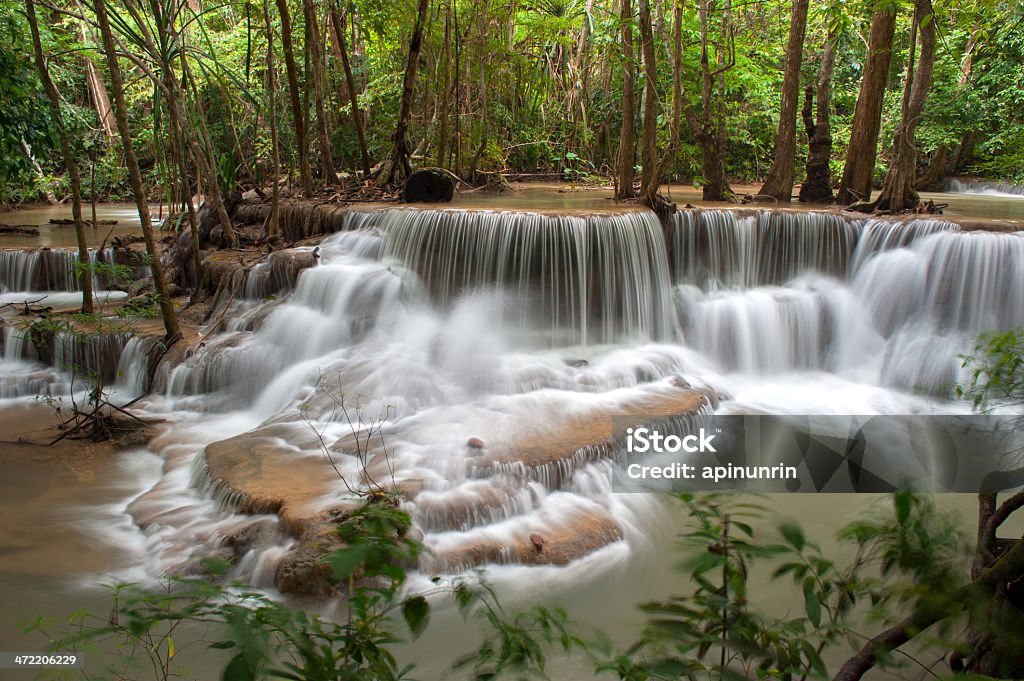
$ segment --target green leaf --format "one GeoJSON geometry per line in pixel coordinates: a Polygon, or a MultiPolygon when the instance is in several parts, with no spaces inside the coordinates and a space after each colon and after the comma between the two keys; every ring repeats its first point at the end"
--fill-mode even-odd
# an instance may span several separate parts
{"type": "Polygon", "coordinates": [[[370,552],[372,547],[367,544],[358,544],[353,546],[335,551],[327,556],[326,561],[331,566],[334,579],[341,581],[346,579],[355,572],[366,559],[370,552]]]}
{"type": "Polygon", "coordinates": [[[814,588],[816,583],[813,578],[809,577],[804,580],[803,588],[805,603],[805,607],[808,618],[815,627],[820,627],[821,621],[821,605],[814,588]]]}
{"type": "Polygon", "coordinates": [[[785,521],[780,524],[779,529],[784,539],[792,546],[799,551],[803,549],[806,543],[805,535],[799,525],[790,521],[785,521]]]}
{"type": "Polygon", "coordinates": [[[906,525],[911,513],[913,502],[913,498],[911,494],[907,493],[898,493],[893,496],[893,501],[896,514],[896,518],[899,525],[904,526],[906,525]]]}
{"type": "Polygon", "coordinates": [[[233,657],[224,670],[221,677],[222,681],[254,681],[256,677],[253,671],[249,666],[242,652],[233,657]]]}
{"type": "Polygon", "coordinates": [[[430,607],[425,597],[421,596],[415,596],[404,601],[402,605],[402,615],[414,637],[417,638],[421,635],[429,622],[430,612],[430,607]]]}

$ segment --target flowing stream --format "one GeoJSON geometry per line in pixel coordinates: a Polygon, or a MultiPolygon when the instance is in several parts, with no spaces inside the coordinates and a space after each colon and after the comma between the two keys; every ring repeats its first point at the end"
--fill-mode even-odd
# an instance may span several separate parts
{"type": "MultiPolygon", "coordinates": [[[[236,567],[236,576],[272,589],[278,566],[294,543],[274,514],[238,512],[241,500],[209,478],[214,449],[256,450],[286,464],[276,484],[304,485],[304,514],[331,508],[350,495],[332,471],[310,480],[308,471],[323,470],[323,450],[373,425],[386,451],[371,474],[415,492],[405,504],[431,553],[417,581],[486,563],[492,579],[515,597],[580,601],[583,614],[633,625],[639,616],[622,614],[631,603],[666,588],[671,537],[680,524],[657,497],[611,493],[611,468],[598,451],[572,449],[584,430],[624,412],[667,413],[681,382],[703,391],[720,414],[915,414],[969,411],[952,398],[954,386],[966,380],[959,355],[972,350],[977,333],[1024,325],[1024,233],[965,232],[942,219],[902,223],[842,217],[831,213],[709,210],[681,212],[666,230],[646,211],[552,213],[522,211],[397,208],[348,214],[344,230],[322,240],[317,266],[302,272],[293,291],[262,299],[258,265],[240,297],[214,313],[227,329],[210,337],[177,366],[160,372],[142,410],[169,421],[147,451],[117,461],[119,486],[78,525],[120,558],[102,569],[116,579],[157,578],[222,549],[224,538],[251,531],[258,537],[236,567]],[[517,547],[531,534],[541,534],[566,559],[540,566],[517,547]],[[482,460],[470,438],[501,454],[482,460]]],[[[44,387],[61,392],[61,365],[41,366],[13,326],[6,331],[0,386],[9,406],[44,387]]],[[[781,505],[796,515],[819,508],[832,528],[864,501],[794,495],[781,505]]],[[[120,352],[118,388],[127,397],[144,386],[145,363],[137,340],[127,340],[120,352]]],[[[350,481],[363,474],[358,458],[338,453],[335,464],[350,481]]],[[[444,644],[444,626],[413,651],[444,644]]],[[[16,281],[22,270],[5,268],[2,277],[16,281]]]]}

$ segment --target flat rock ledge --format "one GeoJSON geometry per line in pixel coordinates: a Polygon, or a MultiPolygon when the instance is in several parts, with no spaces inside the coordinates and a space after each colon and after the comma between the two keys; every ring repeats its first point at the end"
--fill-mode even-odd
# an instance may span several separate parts
{"type": "MultiPolygon", "coordinates": [[[[428,535],[418,569],[431,574],[454,573],[485,564],[566,565],[623,538],[622,529],[605,507],[583,498],[561,517],[540,519],[528,514],[522,523],[506,523],[498,530],[485,519],[488,509],[527,483],[539,482],[558,494],[571,494],[557,491],[578,467],[595,460],[612,457],[627,428],[674,419],[696,418],[707,411],[713,400],[681,381],[655,386],[628,403],[611,408],[598,408],[571,420],[488,446],[488,433],[479,433],[480,448],[466,455],[466,478],[477,479],[488,488],[478,496],[480,509],[463,495],[451,494],[451,508],[435,495],[418,510],[416,498],[421,491],[415,480],[399,481],[398,490],[419,529],[443,534],[444,541],[433,541],[438,535],[428,535]]],[[[324,597],[334,591],[322,559],[338,546],[333,527],[362,502],[342,497],[344,487],[311,432],[307,435],[293,423],[276,423],[207,446],[198,470],[216,499],[242,513],[278,515],[281,529],[298,541],[276,571],[278,587],[284,593],[324,597]]],[[[333,456],[349,456],[344,438],[329,446],[333,456]]],[[[374,467],[374,452],[369,452],[370,467],[374,467]]]]}

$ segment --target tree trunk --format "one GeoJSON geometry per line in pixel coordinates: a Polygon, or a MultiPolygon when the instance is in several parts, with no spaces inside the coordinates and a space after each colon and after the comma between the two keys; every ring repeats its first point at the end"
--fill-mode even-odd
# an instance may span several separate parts
{"type": "Polygon", "coordinates": [[[93,310],[92,271],[82,217],[82,206],[81,177],[61,115],[59,95],[49,73],[43,52],[36,13],[34,0],[27,0],[27,16],[32,36],[36,65],[49,102],[51,114],[57,128],[59,145],[64,162],[70,178],[72,193],[72,213],[78,249],[79,265],[78,277],[82,294],[82,314],[91,314],[93,310]]]}
{"type": "Polygon", "coordinates": [[[280,239],[280,221],[279,217],[280,191],[279,183],[280,169],[280,161],[278,125],[276,107],[276,92],[277,82],[274,49],[274,37],[270,14],[269,0],[263,0],[263,7],[267,39],[268,96],[269,100],[269,125],[271,133],[273,170],[271,186],[272,190],[271,212],[267,232],[267,240],[272,246],[277,246],[280,239]]]}
{"type": "Polygon", "coordinates": [[[275,0],[280,15],[281,21],[282,48],[284,53],[293,121],[296,133],[296,140],[300,174],[304,196],[311,197],[313,192],[310,169],[308,159],[309,147],[302,105],[300,99],[300,93],[297,68],[294,57],[291,20],[288,4],[288,0],[275,0]]]}
{"type": "Polygon", "coordinates": [[[940,192],[945,190],[947,181],[948,148],[946,144],[941,144],[933,153],[930,159],[928,167],[916,185],[920,191],[925,191],[940,192]]]}
{"type": "Polygon", "coordinates": [[[450,163],[448,149],[448,126],[450,103],[450,94],[451,48],[452,33],[451,20],[451,1],[445,3],[445,16],[443,50],[443,75],[440,104],[439,119],[439,131],[436,158],[436,162],[439,167],[448,168],[450,163]]]}
{"type": "Polygon", "coordinates": [[[621,12],[620,16],[622,59],[623,63],[622,118],[618,154],[615,199],[620,200],[634,198],[636,194],[634,188],[635,120],[633,34],[632,24],[633,18],[631,0],[621,0],[621,12]]]}
{"type": "Polygon", "coordinates": [[[326,111],[322,76],[323,72],[323,61],[320,40],[320,29],[315,6],[311,0],[303,0],[303,4],[305,16],[306,47],[309,51],[312,65],[312,78],[307,77],[307,83],[311,79],[314,85],[314,94],[320,143],[321,167],[322,175],[329,187],[337,183],[337,176],[331,151],[330,136],[326,111]]]}
{"type": "Polygon", "coordinates": [[[799,193],[799,201],[809,203],[831,203],[833,199],[830,162],[833,142],[831,132],[831,109],[832,81],[835,63],[835,55],[838,37],[830,30],[823,52],[816,89],[808,87],[805,93],[805,102],[803,110],[803,118],[808,138],[808,154],[806,162],[806,176],[799,193]],[[814,98],[816,101],[817,113],[816,122],[813,115],[814,98]]]}
{"type": "Polygon", "coordinates": [[[645,76],[642,148],[641,201],[653,208],[660,181],[657,157],[657,117],[658,98],[656,85],[657,77],[652,19],[649,0],[640,0],[639,19],[645,76]]]}
{"type": "Polygon", "coordinates": [[[165,332],[165,338],[173,344],[181,335],[173,302],[170,297],[161,262],[154,239],[147,200],[133,144],[133,136],[129,125],[122,78],[112,31],[107,14],[104,0],[95,0],[94,7],[110,74],[114,102],[115,118],[121,139],[123,151],[132,189],[134,195],[155,286],[160,299],[160,305],[165,332]]]}
{"type": "Polygon", "coordinates": [[[345,24],[337,6],[337,0],[330,0],[329,6],[330,16],[343,67],[352,115],[352,120],[356,131],[364,176],[369,176],[371,169],[364,129],[362,115],[358,105],[358,95],[348,53],[348,48],[345,36],[345,24]]]}
{"type": "Polygon", "coordinates": [[[702,153],[702,199],[706,201],[726,201],[732,199],[733,194],[724,169],[725,130],[723,115],[723,74],[735,64],[733,52],[727,61],[723,52],[732,44],[731,25],[731,6],[727,4],[722,21],[721,36],[715,70],[711,70],[709,52],[709,27],[711,14],[714,10],[714,0],[699,0],[698,13],[700,24],[701,112],[700,117],[689,102],[684,103],[684,111],[691,133],[700,145],[702,153]],[[717,98],[715,91],[716,79],[719,91],[717,98]]]}
{"type": "Polygon", "coordinates": [[[411,38],[396,129],[392,139],[392,146],[377,184],[382,186],[405,180],[411,174],[410,153],[407,132],[412,106],[416,74],[422,45],[425,22],[430,0],[418,0],[417,14],[413,32],[411,38]]]}
{"type": "Polygon", "coordinates": [[[884,94],[892,54],[896,17],[895,7],[889,3],[880,3],[871,23],[867,60],[855,110],[846,162],[836,201],[842,205],[868,200],[871,194],[884,94]]]}
{"type": "MultiPolygon", "coordinates": [[[[85,61],[88,86],[100,124],[108,140],[112,142],[115,134],[113,116],[110,101],[101,77],[91,59],[86,57],[85,61]]],[[[82,37],[84,43],[85,33],[83,26],[82,37]]]]}
{"type": "Polygon", "coordinates": [[[796,119],[799,94],[800,74],[808,10],[808,0],[793,0],[788,44],[783,84],[778,133],[773,163],[760,194],[770,196],[784,203],[790,203],[792,196],[796,142],[796,119]]]}
{"type": "MultiPolygon", "coordinates": [[[[673,33],[671,53],[673,80],[672,116],[670,124],[670,139],[668,148],[663,155],[656,171],[656,177],[660,178],[664,176],[669,166],[674,160],[680,137],[683,105],[682,64],[682,0],[676,0],[675,4],[673,22],[673,33]]],[[[653,208],[656,204],[655,198],[657,187],[653,193],[645,191],[645,203],[653,208]]]]}
{"type": "Polygon", "coordinates": [[[915,137],[916,128],[921,118],[932,81],[936,41],[935,20],[930,0],[916,0],[912,32],[911,54],[908,63],[900,123],[894,133],[893,158],[881,192],[874,206],[875,210],[898,212],[916,208],[920,201],[916,186],[917,151],[915,137]],[[919,43],[920,53],[915,69],[914,49],[919,43]]]}

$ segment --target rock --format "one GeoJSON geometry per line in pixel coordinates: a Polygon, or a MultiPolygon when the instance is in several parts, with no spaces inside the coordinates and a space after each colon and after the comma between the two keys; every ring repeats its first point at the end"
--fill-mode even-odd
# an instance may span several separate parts
{"type": "Polygon", "coordinates": [[[484,449],[486,444],[480,439],[475,437],[471,437],[467,442],[467,447],[474,449],[484,449]]]}
{"type": "Polygon", "coordinates": [[[529,538],[534,547],[538,553],[542,552],[544,547],[545,541],[543,537],[538,534],[534,533],[530,534],[529,538]]]}
{"type": "Polygon", "coordinates": [[[138,297],[146,293],[150,293],[155,292],[154,282],[152,276],[147,276],[147,277],[133,281],[129,286],[127,292],[130,299],[138,297]]]}
{"type": "Polygon", "coordinates": [[[584,359],[565,359],[565,364],[571,367],[575,368],[579,368],[589,366],[588,360],[584,359]]]}
{"type": "Polygon", "coordinates": [[[676,375],[671,379],[674,386],[683,389],[691,389],[692,387],[690,383],[684,378],[682,376],[676,375]]]}
{"type": "Polygon", "coordinates": [[[284,594],[300,596],[325,597],[335,590],[330,580],[331,568],[324,560],[329,550],[312,545],[306,545],[287,554],[278,567],[276,575],[276,586],[284,594]]]}
{"type": "Polygon", "coordinates": [[[420,202],[434,203],[439,202],[450,202],[454,195],[454,183],[450,176],[437,170],[420,170],[411,174],[407,180],[402,193],[402,200],[409,203],[420,202]]]}
{"type": "Polygon", "coordinates": [[[31,236],[39,236],[39,229],[30,225],[0,225],[0,235],[9,234],[31,236]]]}

